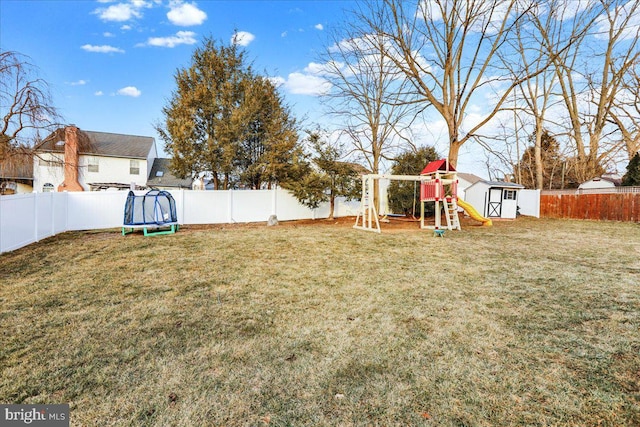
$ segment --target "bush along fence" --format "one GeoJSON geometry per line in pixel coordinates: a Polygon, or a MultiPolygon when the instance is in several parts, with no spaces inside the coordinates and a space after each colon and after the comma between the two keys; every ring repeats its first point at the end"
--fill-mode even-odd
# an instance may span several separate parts
{"type": "Polygon", "coordinates": [[[543,218],[556,218],[602,220],[624,221],[635,222],[640,221],[640,193],[590,194],[546,194],[542,193],[540,197],[540,216],[543,218]]]}

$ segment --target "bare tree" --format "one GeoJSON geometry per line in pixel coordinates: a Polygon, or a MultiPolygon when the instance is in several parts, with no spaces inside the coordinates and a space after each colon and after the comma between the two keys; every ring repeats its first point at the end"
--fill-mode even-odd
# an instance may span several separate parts
{"type": "Polygon", "coordinates": [[[28,57],[12,51],[0,51],[0,115],[3,119],[0,123],[0,161],[9,161],[10,157],[20,154],[31,154],[31,149],[35,141],[39,140],[41,131],[50,132],[56,129],[60,123],[60,117],[54,107],[47,82],[39,77],[37,68],[30,63],[28,57]]]}
{"type": "MultiPolygon", "coordinates": [[[[604,171],[604,166],[616,156],[621,148],[621,139],[614,136],[616,129],[611,128],[611,113],[616,103],[616,99],[624,84],[625,78],[638,57],[638,39],[640,27],[632,24],[640,12],[640,3],[631,1],[617,0],[582,1],[583,8],[577,12],[569,36],[575,39],[571,48],[562,53],[557,51],[552,36],[541,29],[543,45],[554,64],[559,90],[568,117],[570,141],[574,144],[575,156],[572,162],[573,172],[576,179],[582,181],[598,175],[604,171]],[[592,30],[584,32],[585,27],[592,30]]],[[[573,8],[576,2],[568,2],[573,8]]]]}
{"type": "Polygon", "coordinates": [[[500,111],[514,89],[527,80],[541,72],[548,65],[543,63],[540,69],[531,70],[521,69],[515,73],[509,73],[500,66],[499,55],[506,56],[510,48],[506,42],[512,34],[516,23],[526,18],[529,2],[525,1],[438,0],[407,3],[401,0],[385,0],[378,3],[377,14],[382,17],[376,21],[368,17],[363,17],[375,33],[384,35],[387,46],[387,56],[405,75],[410,82],[418,103],[432,106],[446,124],[449,138],[449,162],[456,165],[460,147],[479,133],[500,111]],[[477,121],[470,123],[468,117],[470,110],[475,102],[492,90],[494,95],[488,111],[477,121]]]}
{"type": "MultiPolygon", "coordinates": [[[[561,26],[563,21],[556,19],[555,13],[558,1],[552,0],[546,3],[542,2],[532,9],[526,25],[521,22],[516,23],[512,45],[514,50],[518,52],[520,57],[519,66],[533,75],[537,70],[544,70],[523,82],[514,93],[523,104],[523,108],[518,109],[517,113],[521,115],[528,115],[532,122],[531,138],[533,143],[533,167],[528,171],[534,175],[525,181],[535,183],[534,188],[543,189],[545,179],[544,174],[546,169],[543,164],[542,136],[544,136],[548,110],[553,106],[553,93],[556,83],[556,75],[553,69],[547,66],[548,58],[540,48],[540,33],[536,27],[542,27],[550,34],[559,34],[555,28],[561,26]],[[546,8],[546,13],[540,13],[542,8],[546,8]],[[529,25],[532,20],[535,25],[529,25]]],[[[554,38],[555,50],[560,51],[565,49],[565,45],[571,43],[571,39],[554,38]]],[[[510,69],[515,78],[520,71],[518,69],[514,70],[508,58],[505,62],[505,66],[510,69]]],[[[524,178],[519,175],[517,182],[522,183],[524,178]]],[[[522,162],[518,158],[518,169],[522,162]]]]}
{"type": "Polygon", "coordinates": [[[637,60],[633,68],[631,68],[624,86],[624,91],[615,99],[615,107],[610,112],[611,121],[616,125],[620,133],[621,141],[625,148],[628,159],[631,160],[640,149],[640,72],[637,67],[640,67],[640,60],[637,60]]]}
{"type": "MultiPolygon", "coordinates": [[[[360,26],[360,20],[347,20],[338,33],[334,32],[330,39],[330,44],[321,58],[324,77],[331,83],[331,89],[324,97],[324,102],[328,109],[329,114],[338,119],[338,124],[364,162],[372,173],[380,173],[382,163],[386,160],[392,160],[400,152],[405,151],[408,147],[415,150],[411,137],[411,126],[416,115],[416,106],[406,102],[408,83],[404,75],[386,56],[387,48],[385,38],[382,34],[368,32],[369,28],[360,26]]],[[[379,207],[377,180],[374,185],[374,203],[379,207]]],[[[360,12],[354,14],[359,17],[360,12]]]]}

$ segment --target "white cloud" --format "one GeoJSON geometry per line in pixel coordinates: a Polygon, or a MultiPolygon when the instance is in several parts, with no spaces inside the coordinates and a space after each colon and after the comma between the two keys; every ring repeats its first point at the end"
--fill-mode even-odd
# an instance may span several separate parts
{"type": "Polygon", "coordinates": [[[69,82],[68,84],[72,86],[79,86],[86,85],[87,81],[80,79],[82,80],[80,80],[73,82],[69,82]]]}
{"type": "Polygon", "coordinates": [[[323,25],[320,22],[318,25],[317,23],[314,27],[315,29],[320,30],[320,31],[324,29],[323,25]]]}
{"type": "Polygon", "coordinates": [[[139,18],[143,15],[138,9],[131,4],[123,3],[118,3],[120,4],[112,5],[106,8],[101,8],[97,9],[94,13],[98,14],[99,18],[104,21],[109,21],[122,22],[130,20],[134,18],[139,18]]]}
{"type": "Polygon", "coordinates": [[[320,63],[312,62],[307,65],[304,70],[305,73],[317,76],[340,76],[349,77],[354,75],[353,71],[354,71],[353,67],[347,67],[345,63],[332,60],[324,63],[320,63]]]}
{"type": "MultiPolygon", "coordinates": [[[[129,0],[129,2],[121,2],[105,8],[103,7],[97,9],[93,11],[93,14],[97,14],[102,21],[123,22],[142,17],[142,10],[146,8],[150,8],[153,6],[148,0],[129,0]]],[[[99,1],[102,3],[108,3],[111,1],[99,1]]]]}
{"type": "Polygon", "coordinates": [[[610,11],[608,17],[605,12],[596,19],[596,39],[608,40],[610,30],[613,26],[614,31],[620,35],[620,40],[631,40],[637,38],[640,32],[640,10],[637,6],[636,0],[632,0],[619,7],[614,11],[610,11]],[[610,20],[614,22],[612,24],[610,20]]]}
{"type": "Polygon", "coordinates": [[[332,86],[330,82],[321,77],[309,74],[296,72],[289,74],[287,79],[279,78],[277,80],[283,82],[282,85],[289,93],[294,94],[316,96],[323,95],[329,92],[332,86]]]}
{"type": "Polygon", "coordinates": [[[184,3],[177,1],[169,3],[171,10],[167,13],[167,17],[172,24],[180,26],[186,26],[201,25],[207,18],[207,14],[198,8],[195,3],[184,3]]]}
{"type": "Polygon", "coordinates": [[[281,37],[286,37],[288,33],[289,32],[285,31],[281,33],[281,37]]]}
{"type": "Polygon", "coordinates": [[[161,37],[153,37],[149,38],[146,44],[151,46],[164,47],[172,48],[178,45],[186,44],[187,45],[192,45],[197,42],[195,38],[196,33],[189,31],[178,31],[175,36],[161,37]]]}
{"type": "Polygon", "coordinates": [[[124,53],[124,50],[112,46],[106,45],[99,45],[101,46],[86,44],[80,47],[87,52],[104,53],[124,53]]]}
{"type": "Polygon", "coordinates": [[[275,77],[269,77],[268,80],[277,88],[285,84],[286,82],[286,81],[283,77],[277,76],[275,77]]]}
{"type": "Polygon", "coordinates": [[[122,25],[120,28],[121,30],[126,31],[133,29],[131,25],[122,25]]]}
{"type": "Polygon", "coordinates": [[[254,35],[248,32],[244,31],[239,31],[233,35],[230,40],[231,44],[236,44],[240,46],[247,46],[255,39],[254,35]]]}
{"type": "Polygon", "coordinates": [[[101,91],[97,91],[93,94],[96,96],[102,96],[103,94],[103,92],[101,91]]]}
{"type": "Polygon", "coordinates": [[[105,37],[115,37],[115,35],[113,33],[109,32],[104,32],[103,35],[105,37]]]}
{"type": "Polygon", "coordinates": [[[130,0],[131,3],[133,7],[135,7],[136,9],[149,8],[153,6],[146,0],[130,0]]]}
{"type": "Polygon", "coordinates": [[[140,90],[133,86],[128,86],[118,90],[117,93],[118,95],[134,97],[138,97],[142,94],[140,90]]]}

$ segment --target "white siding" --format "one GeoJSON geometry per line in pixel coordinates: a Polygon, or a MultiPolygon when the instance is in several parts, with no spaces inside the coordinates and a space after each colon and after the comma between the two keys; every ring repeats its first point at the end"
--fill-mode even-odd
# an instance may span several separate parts
{"type": "MultiPolygon", "coordinates": [[[[86,192],[90,190],[89,183],[114,183],[129,184],[133,182],[141,186],[145,186],[147,181],[149,163],[143,159],[139,159],[139,175],[134,175],[130,174],[130,158],[122,158],[98,156],[91,156],[81,155],[79,159],[79,167],[78,180],[86,192]],[[89,172],[88,167],[90,158],[97,159],[98,163],[98,172],[89,172]]],[[[42,192],[44,183],[52,183],[56,192],[58,187],[64,180],[64,168],[62,164],[53,166],[45,166],[44,161],[55,161],[62,162],[63,156],[51,153],[40,153],[41,159],[36,158],[34,165],[34,184],[33,191],[38,192],[42,192]]]]}
{"type": "Polygon", "coordinates": [[[46,153],[40,153],[38,156],[34,157],[34,165],[33,172],[34,176],[33,187],[33,191],[40,193],[43,192],[43,188],[44,184],[49,183],[54,186],[54,191],[57,191],[57,187],[64,181],[64,168],[62,163],[64,157],[62,154],[46,153]],[[50,167],[45,164],[48,161],[53,163],[50,167]]]}
{"type": "Polygon", "coordinates": [[[487,195],[489,187],[485,183],[479,182],[471,186],[466,189],[464,195],[464,201],[470,204],[483,216],[487,217],[487,195]]]}
{"type": "Polygon", "coordinates": [[[86,191],[90,190],[89,183],[114,183],[129,184],[133,182],[142,186],[146,185],[148,174],[148,163],[139,158],[139,175],[134,175],[130,174],[130,158],[123,158],[94,156],[99,162],[99,172],[89,172],[88,169],[89,156],[83,156],[80,156],[80,164],[79,179],[81,184],[86,191]]]}

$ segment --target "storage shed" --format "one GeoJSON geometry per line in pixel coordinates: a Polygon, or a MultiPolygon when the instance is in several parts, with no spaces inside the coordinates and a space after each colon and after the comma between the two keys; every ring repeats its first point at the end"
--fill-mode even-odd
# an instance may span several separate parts
{"type": "Polygon", "coordinates": [[[484,217],[491,218],[495,218],[512,219],[516,218],[518,203],[518,195],[520,190],[525,188],[523,185],[501,181],[487,181],[483,180],[475,183],[466,189],[464,200],[476,208],[484,217]]]}

